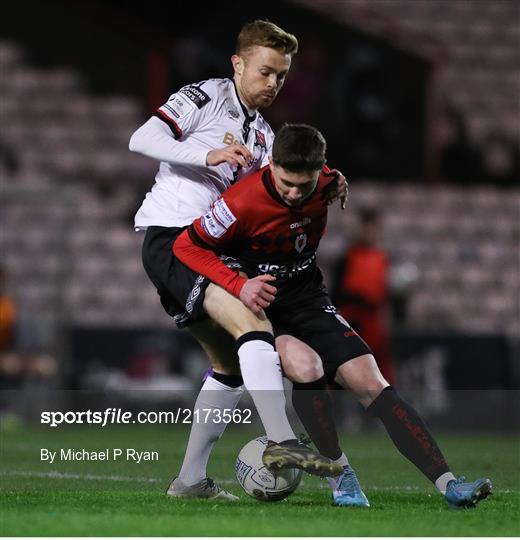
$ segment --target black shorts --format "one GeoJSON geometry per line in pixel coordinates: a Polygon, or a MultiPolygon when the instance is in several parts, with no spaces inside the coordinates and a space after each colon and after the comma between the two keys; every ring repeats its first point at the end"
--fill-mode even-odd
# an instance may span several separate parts
{"type": "Polygon", "coordinates": [[[169,315],[173,317],[175,324],[180,328],[185,327],[197,320],[207,317],[203,309],[204,292],[210,282],[207,278],[193,271],[176,258],[172,249],[174,241],[186,228],[152,226],[147,229],[142,248],[142,255],[143,265],[150,279],[156,287],[162,306],[169,315]]]}
{"type": "Polygon", "coordinates": [[[275,337],[285,334],[290,335],[304,342],[316,352],[321,358],[326,376],[329,381],[334,380],[338,368],[347,361],[359,356],[372,353],[370,348],[339,313],[326,294],[322,293],[321,298],[315,297],[309,300],[305,307],[301,307],[302,298],[298,298],[298,303],[293,310],[288,305],[281,310],[268,308],[266,313],[274,328],[275,337]]]}
{"type": "MultiPolygon", "coordinates": [[[[285,295],[265,311],[273,326],[275,336],[286,334],[296,337],[316,351],[322,360],[325,372],[329,380],[333,380],[338,367],[347,361],[358,356],[371,353],[370,348],[353,330],[337,311],[328,296],[321,280],[321,273],[317,273],[309,287],[300,289],[297,295],[285,295]]],[[[147,229],[142,249],[143,266],[156,288],[165,311],[172,317],[179,328],[183,328],[196,321],[207,317],[203,309],[204,294],[210,280],[192,270],[176,258],[172,249],[174,241],[186,228],[171,228],[154,226],[147,229]]],[[[240,268],[240,264],[234,258],[222,256],[223,262],[231,267],[240,268]]]]}

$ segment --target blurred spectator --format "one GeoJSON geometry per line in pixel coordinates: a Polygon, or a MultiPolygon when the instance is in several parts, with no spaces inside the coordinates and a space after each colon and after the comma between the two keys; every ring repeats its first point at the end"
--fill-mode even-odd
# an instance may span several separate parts
{"type": "Polygon", "coordinates": [[[10,351],[14,344],[16,313],[16,308],[13,300],[8,295],[6,291],[6,271],[0,266],[0,353],[5,353],[10,351]]]}
{"type": "Polygon", "coordinates": [[[0,267],[0,389],[7,387],[17,386],[20,380],[22,369],[20,358],[15,353],[15,347],[16,323],[17,313],[15,304],[11,297],[7,294],[6,287],[7,274],[4,268],[0,267]]]}
{"type": "Polygon", "coordinates": [[[368,344],[373,351],[381,372],[390,384],[396,383],[387,324],[389,301],[389,292],[388,287],[390,266],[388,257],[384,250],[378,246],[380,219],[378,212],[373,209],[362,209],[359,214],[358,228],[354,242],[336,264],[332,298],[343,316],[368,344]]]}

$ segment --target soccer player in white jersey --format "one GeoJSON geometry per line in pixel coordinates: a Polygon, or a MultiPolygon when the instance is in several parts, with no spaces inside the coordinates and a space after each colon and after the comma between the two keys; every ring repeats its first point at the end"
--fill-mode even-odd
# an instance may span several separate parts
{"type": "MultiPolygon", "coordinates": [[[[272,103],[282,86],[297,48],[297,39],[268,21],[256,21],[245,26],[239,35],[236,54],[232,56],[234,79],[213,79],[186,86],[172,96],[130,139],[130,149],[161,161],[155,184],[135,216],[135,229],[147,231],[143,247],[143,263],[160,296],[162,304],[180,328],[187,325],[210,358],[214,373],[205,380],[194,408],[233,409],[243,393],[232,338],[208,320],[190,325],[204,281],[174,258],[172,248],[174,240],[195,218],[206,212],[219,196],[235,181],[267,164],[273,140],[273,132],[257,110],[272,103]]],[[[283,458],[279,466],[296,466],[321,475],[341,471],[347,460],[339,448],[334,428],[329,459],[293,443],[295,436],[286,417],[279,357],[275,350],[270,323],[260,314],[256,316],[230,295],[214,285],[208,285],[205,297],[218,296],[226,313],[209,313],[219,323],[219,317],[228,316],[227,299],[233,302],[236,345],[245,386],[250,390],[269,439],[281,444],[273,445],[271,453],[283,458]]],[[[206,475],[206,467],[213,444],[223,433],[226,424],[193,424],[184,461],[178,477],[172,483],[168,491],[169,495],[235,498],[214,484],[206,475]]],[[[320,358],[308,347],[291,336],[279,336],[275,346],[281,352],[284,368],[304,390],[309,382],[309,400],[317,390],[323,400],[326,393],[315,381],[325,384],[320,358]]],[[[256,280],[245,293],[257,298],[260,307],[271,299],[271,292],[265,278],[256,280]]],[[[343,206],[346,193],[344,177],[338,172],[337,188],[328,194],[329,202],[339,197],[343,206]]],[[[220,220],[229,219],[223,210],[220,220]]]]}

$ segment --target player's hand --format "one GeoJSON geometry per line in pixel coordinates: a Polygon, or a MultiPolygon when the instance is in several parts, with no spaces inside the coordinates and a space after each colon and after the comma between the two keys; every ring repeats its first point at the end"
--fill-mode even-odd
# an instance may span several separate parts
{"type": "Polygon", "coordinates": [[[252,154],[246,146],[238,144],[232,144],[221,149],[213,150],[207,153],[206,164],[210,166],[215,166],[220,164],[226,162],[232,166],[239,167],[245,167],[250,164],[253,158],[252,154]]]}
{"type": "Polygon", "coordinates": [[[239,299],[256,315],[258,315],[274,301],[277,289],[268,283],[277,279],[271,275],[265,274],[249,279],[243,286],[240,292],[239,299]]]}
{"type": "Polygon", "coordinates": [[[323,198],[326,204],[330,205],[339,200],[341,204],[341,209],[344,210],[348,197],[348,182],[342,173],[338,169],[333,169],[330,174],[335,175],[336,177],[335,181],[330,182],[323,190],[323,198]]]}

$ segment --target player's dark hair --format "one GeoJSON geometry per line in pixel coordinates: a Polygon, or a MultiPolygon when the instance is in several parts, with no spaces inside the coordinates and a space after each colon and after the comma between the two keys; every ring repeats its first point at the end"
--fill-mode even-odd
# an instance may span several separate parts
{"type": "Polygon", "coordinates": [[[294,35],[285,31],[273,23],[266,20],[256,20],[243,26],[237,38],[236,55],[244,55],[252,46],[261,46],[271,48],[283,53],[292,56],[298,52],[298,40],[294,35]]]}
{"type": "Polygon", "coordinates": [[[311,126],[303,124],[286,124],[278,131],[273,144],[272,158],[274,163],[291,172],[309,172],[322,169],[326,161],[326,142],[322,134],[315,128],[311,126]]]}

